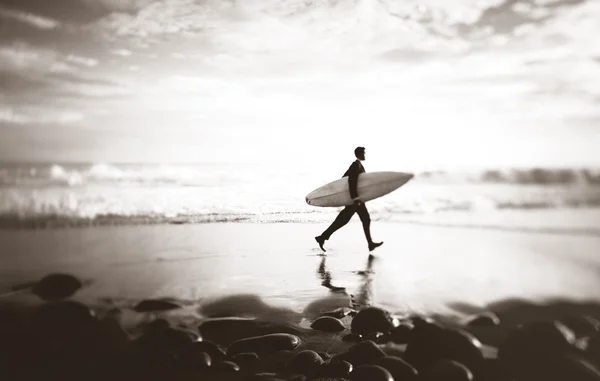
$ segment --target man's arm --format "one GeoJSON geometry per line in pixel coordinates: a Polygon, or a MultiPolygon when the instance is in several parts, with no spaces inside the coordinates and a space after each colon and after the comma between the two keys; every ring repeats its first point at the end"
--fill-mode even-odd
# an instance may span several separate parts
{"type": "Polygon", "coordinates": [[[348,174],[349,191],[351,199],[355,200],[358,196],[357,189],[358,178],[359,174],[359,169],[357,163],[358,162],[354,162],[349,169],[348,174]]]}

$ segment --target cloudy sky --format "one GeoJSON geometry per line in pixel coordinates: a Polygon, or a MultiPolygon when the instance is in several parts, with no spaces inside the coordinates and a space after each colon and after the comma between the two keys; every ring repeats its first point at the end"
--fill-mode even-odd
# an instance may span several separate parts
{"type": "Polygon", "coordinates": [[[279,165],[325,159],[346,164],[355,145],[364,145],[373,160],[415,169],[445,166],[558,165],[600,165],[600,0],[64,0],[3,0],[0,6],[0,160],[139,162],[270,161],[279,165]]]}

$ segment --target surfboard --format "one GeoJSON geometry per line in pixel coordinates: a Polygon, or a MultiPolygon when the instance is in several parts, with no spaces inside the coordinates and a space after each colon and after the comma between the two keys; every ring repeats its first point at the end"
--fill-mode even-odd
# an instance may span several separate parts
{"type": "MultiPolygon", "coordinates": [[[[411,173],[385,171],[387,172],[369,172],[358,175],[357,190],[359,198],[364,202],[379,198],[394,191],[406,183],[415,176],[411,173]]],[[[326,184],[310,192],[305,198],[307,203],[312,206],[327,207],[337,207],[351,205],[353,202],[350,196],[349,191],[348,176],[326,184]]]]}

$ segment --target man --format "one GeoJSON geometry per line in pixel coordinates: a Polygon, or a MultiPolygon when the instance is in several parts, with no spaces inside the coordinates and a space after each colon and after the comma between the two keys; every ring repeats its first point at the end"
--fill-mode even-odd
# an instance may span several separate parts
{"type": "Polygon", "coordinates": [[[353,200],[353,204],[345,207],[339,214],[332,224],[320,236],[314,237],[323,251],[326,251],[323,246],[326,240],[328,240],[333,233],[348,223],[354,214],[358,213],[362,223],[364,232],[368,243],[369,250],[371,251],[383,244],[383,242],[373,242],[370,232],[370,216],[364,202],[361,201],[357,193],[357,184],[359,174],[366,172],[361,162],[365,160],[365,147],[357,147],[354,151],[357,160],[353,162],[343,177],[348,177],[349,189],[350,196],[353,200]]]}

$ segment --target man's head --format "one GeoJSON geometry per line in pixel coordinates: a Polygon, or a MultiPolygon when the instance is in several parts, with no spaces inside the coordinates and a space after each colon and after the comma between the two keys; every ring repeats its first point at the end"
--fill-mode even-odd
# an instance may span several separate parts
{"type": "Polygon", "coordinates": [[[354,151],[356,158],[362,161],[365,160],[365,148],[363,147],[356,147],[354,151]]]}

